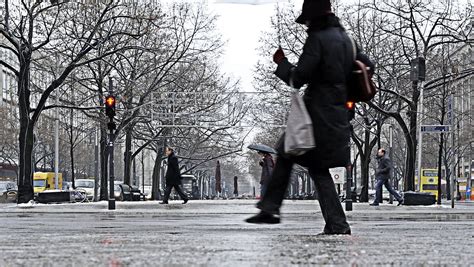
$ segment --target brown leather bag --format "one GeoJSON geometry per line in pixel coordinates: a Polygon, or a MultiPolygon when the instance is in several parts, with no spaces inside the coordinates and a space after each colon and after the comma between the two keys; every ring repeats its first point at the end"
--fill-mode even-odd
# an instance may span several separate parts
{"type": "Polygon", "coordinates": [[[348,101],[355,102],[366,102],[371,100],[375,95],[377,91],[374,82],[373,84],[372,76],[369,72],[369,68],[361,61],[356,59],[357,49],[354,40],[350,38],[352,43],[354,55],[354,59],[353,68],[352,72],[347,83],[348,95],[348,101]]]}

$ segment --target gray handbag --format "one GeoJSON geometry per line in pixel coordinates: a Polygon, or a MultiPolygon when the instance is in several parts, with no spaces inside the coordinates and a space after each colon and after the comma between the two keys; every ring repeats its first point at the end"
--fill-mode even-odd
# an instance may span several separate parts
{"type": "Polygon", "coordinates": [[[292,95],[291,102],[291,106],[290,111],[288,116],[287,125],[285,132],[284,146],[284,150],[285,154],[294,156],[298,156],[302,155],[306,152],[315,148],[315,142],[314,138],[313,125],[311,119],[307,110],[304,103],[302,96],[300,96],[298,92],[297,92],[292,95]]]}

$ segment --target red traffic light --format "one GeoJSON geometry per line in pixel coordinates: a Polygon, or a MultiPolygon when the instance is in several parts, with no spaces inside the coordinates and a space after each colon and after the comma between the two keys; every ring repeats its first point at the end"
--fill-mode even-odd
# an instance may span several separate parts
{"type": "Polygon", "coordinates": [[[115,107],[115,103],[116,101],[115,97],[110,95],[111,96],[107,96],[105,102],[106,106],[111,107],[115,107]]]}
{"type": "Polygon", "coordinates": [[[105,102],[105,106],[106,112],[105,112],[108,117],[112,119],[115,115],[115,108],[116,100],[115,96],[111,95],[110,95],[106,97],[105,102]]]}
{"type": "Polygon", "coordinates": [[[346,108],[350,110],[354,110],[355,106],[355,103],[351,101],[347,101],[346,104],[346,108]]]}

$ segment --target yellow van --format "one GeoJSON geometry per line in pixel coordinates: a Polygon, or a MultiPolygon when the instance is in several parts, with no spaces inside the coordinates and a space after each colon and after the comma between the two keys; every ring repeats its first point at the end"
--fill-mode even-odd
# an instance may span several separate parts
{"type": "MultiPolygon", "coordinates": [[[[33,176],[34,193],[37,193],[42,192],[46,190],[54,190],[55,188],[55,173],[53,172],[35,172],[33,176]]],[[[62,177],[62,173],[58,173],[58,189],[62,189],[62,184],[63,180],[62,177]]]]}
{"type": "MultiPolygon", "coordinates": [[[[422,169],[421,181],[421,185],[420,192],[428,192],[436,196],[436,200],[438,197],[438,169],[422,169]]],[[[445,180],[442,180],[442,191],[445,191],[446,184],[445,180]]]]}

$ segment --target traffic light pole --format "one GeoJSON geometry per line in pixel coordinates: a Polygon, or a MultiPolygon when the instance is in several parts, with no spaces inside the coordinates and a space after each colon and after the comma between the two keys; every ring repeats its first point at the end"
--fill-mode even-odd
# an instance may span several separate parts
{"type": "Polygon", "coordinates": [[[114,140],[115,138],[114,129],[108,129],[110,130],[109,135],[108,154],[109,152],[109,190],[108,209],[111,210],[115,210],[115,206],[114,187],[114,140]]]}
{"type": "Polygon", "coordinates": [[[109,119],[107,126],[109,133],[108,147],[109,171],[109,188],[108,209],[111,210],[115,210],[114,182],[114,150],[115,132],[116,126],[114,122],[116,100],[113,92],[113,88],[112,79],[113,78],[109,77],[109,94],[106,98],[105,102],[105,106],[106,110],[105,111],[106,115],[109,119]]]}
{"type": "MultiPolygon", "coordinates": [[[[346,211],[352,211],[353,207],[352,202],[352,179],[353,181],[352,174],[352,164],[351,153],[352,155],[351,149],[351,145],[349,142],[349,163],[346,167],[346,188],[345,207],[346,211]]],[[[350,123],[350,128],[351,134],[352,136],[353,127],[350,123]]],[[[349,118],[352,119],[352,117],[349,118]]]]}
{"type": "Polygon", "coordinates": [[[345,205],[346,211],[352,211],[352,164],[348,164],[350,165],[346,166],[346,190],[345,205]]]}

